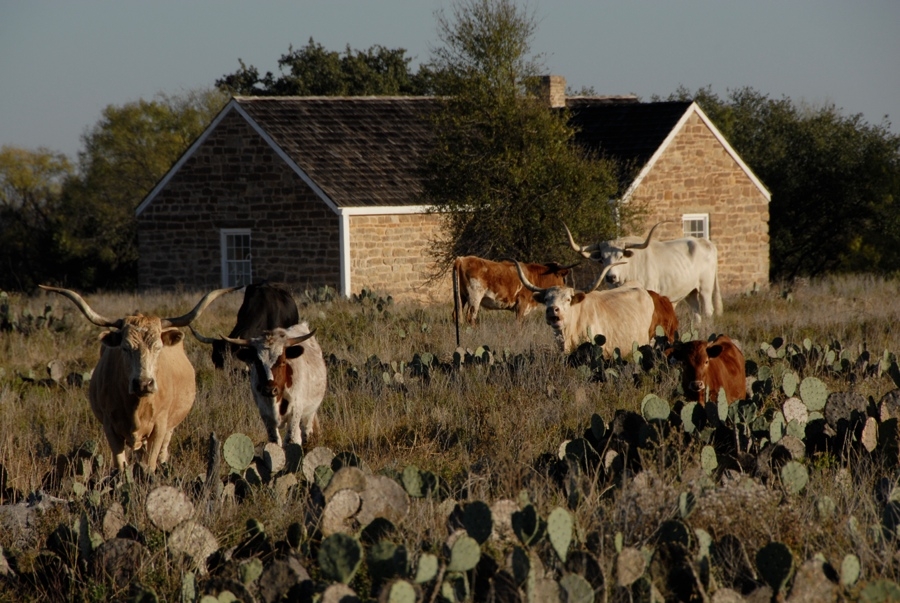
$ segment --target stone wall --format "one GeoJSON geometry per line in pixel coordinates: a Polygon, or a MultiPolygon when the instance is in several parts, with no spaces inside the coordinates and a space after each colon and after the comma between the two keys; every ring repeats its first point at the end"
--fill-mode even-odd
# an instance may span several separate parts
{"type": "Polygon", "coordinates": [[[299,289],[328,285],[338,289],[340,277],[339,248],[339,217],[318,198],[273,150],[236,112],[229,113],[138,217],[139,249],[139,283],[142,288],[170,288],[174,287],[209,288],[221,286],[220,230],[224,228],[245,228],[251,230],[252,275],[254,280],[267,279],[284,281],[299,289]]]}
{"type": "Polygon", "coordinates": [[[769,237],[768,232],[769,210],[767,200],[697,114],[693,114],[634,193],[631,200],[648,211],[643,230],[634,234],[644,234],[656,223],[662,220],[676,220],[674,224],[664,224],[656,231],[662,240],[683,237],[681,218],[683,214],[709,214],[709,237],[717,246],[719,261],[719,283],[723,293],[739,293],[758,287],[767,287],[769,278],[769,237]]]}
{"type": "Polygon", "coordinates": [[[445,276],[435,281],[431,279],[435,266],[429,252],[432,244],[441,226],[441,217],[433,214],[402,214],[398,215],[362,215],[350,217],[350,259],[352,292],[359,293],[363,288],[379,293],[387,293],[399,300],[425,302],[444,301],[452,299],[449,276],[445,276]]]}

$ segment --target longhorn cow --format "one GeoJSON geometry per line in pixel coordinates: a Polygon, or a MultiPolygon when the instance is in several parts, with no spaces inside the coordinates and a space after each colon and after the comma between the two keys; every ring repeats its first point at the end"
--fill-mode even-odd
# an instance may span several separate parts
{"type": "MultiPolygon", "coordinates": [[[[524,288],[516,275],[515,267],[511,261],[496,262],[473,256],[456,257],[453,268],[454,308],[453,317],[457,330],[457,346],[459,342],[459,319],[461,310],[467,323],[474,326],[480,307],[492,310],[503,309],[514,311],[518,320],[522,319],[538,305],[531,292],[524,288]]],[[[545,264],[533,263],[524,264],[523,269],[530,279],[541,287],[549,287],[564,284],[564,279],[577,263],[567,266],[552,262],[545,264]]]]}
{"type": "Polygon", "coordinates": [[[724,389],[729,404],[746,396],[746,378],[745,359],[739,347],[727,335],[721,335],[712,342],[697,340],[684,343],[678,343],[672,348],[667,349],[665,354],[682,365],[682,386],[685,396],[696,401],[701,405],[705,405],[708,396],[714,403],[720,389],[724,389]]]}
{"type": "Polygon", "coordinates": [[[126,449],[145,452],[149,471],[154,472],[158,462],[167,462],[168,448],[174,428],[180,424],[192,408],[196,394],[195,372],[183,349],[184,334],[177,328],[187,326],[216,298],[237,288],[220,289],[207,293],[189,313],[173,319],[137,313],[113,321],[94,312],[80,295],[71,290],[41,285],[42,289],[58,293],[70,299],[92,324],[112,329],[101,334],[101,355],[90,380],[89,395],[91,409],[101,423],[119,470],[124,471],[126,464],[126,449]]]}
{"type": "MultiPolygon", "coordinates": [[[[321,348],[305,321],[286,328],[278,328],[266,331],[259,336],[243,339],[222,337],[221,341],[238,346],[237,357],[249,365],[251,370],[251,391],[267,431],[268,441],[282,445],[282,439],[279,429],[287,425],[287,443],[302,444],[311,435],[317,423],[316,414],[325,394],[327,383],[326,369],[321,348]]],[[[214,344],[221,339],[205,337],[191,327],[192,334],[201,342],[214,344]]]]}
{"type": "Polygon", "coordinates": [[[606,339],[603,349],[605,358],[611,357],[613,349],[618,348],[623,357],[630,355],[635,341],[642,345],[649,342],[655,330],[653,322],[655,306],[650,294],[641,285],[633,284],[609,290],[596,290],[612,267],[619,264],[605,267],[600,276],[588,291],[578,291],[570,287],[562,286],[540,288],[530,282],[519,263],[515,262],[519,277],[524,286],[533,293],[536,301],[546,306],[546,321],[554,331],[561,351],[569,354],[582,342],[590,341],[597,335],[602,334],[606,339]]]}
{"type": "MultiPolygon", "coordinates": [[[[279,328],[287,328],[300,322],[298,307],[289,290],[280,284],[265,282],[258,282],[246,286],[242,303],[238,311],[236,324],[227,337],[242,339],[252,338],[261,335],[264,331],[279,328]]],[[[224,367],[225,359],[237,353],[239,347],[222,339],[216,339],[213,344],[212,359],[215,366],[220,369],[224,367]]]]}
{"type": "Polygon", "coordinates": [[[710,240],[693,237],[688,237],[666,241],[652,241],[653,233],[662,222],[658,222],[643,241],[636,237],[624,237],[585,246],[576,243],[568,227],[564,225],[571,248],[585,257],[608,267],[619,264],[617,268],[609,271],[605,279],[613,287],[635,282],[668,298],[675,305],[685,299],[692,310],[692,318],[699,322],[701,316],[710,317],[715,313],[721,314],[723,310],[717,274],[717,249],[710,240]]]}

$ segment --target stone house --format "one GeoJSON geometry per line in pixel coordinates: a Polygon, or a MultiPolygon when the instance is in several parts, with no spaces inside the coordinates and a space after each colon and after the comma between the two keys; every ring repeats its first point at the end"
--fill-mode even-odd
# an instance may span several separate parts
{"type": "MultiPolygon", "coordinates": [[[[345,296],[366,289],[416,301],[449,300],[449,279],[431,280],[434,269],[428,249],[441,230],[440,217],[422,204],[419,162],[433,143],[428,115],[437,108],[436,100],[428,97],[234,97],[136,209],[141,288],[216,287],[266,278],[286,282],[299,289],[329,285],[345,296]]],[[[677,219],[683,226],[665,225],[664,238],[689,235],[710,237],[720,249],[720,283],[726,293],[768,283],[768,193],[695,103],[640,103],[633,97],[564,97],[565,81],[553,75],[544,79],[547,103],[567,107],[579,132],[576,141],[635,166],[636,174],[623,201],[647,206],[647,228],[661,219],[677,219]]]]}

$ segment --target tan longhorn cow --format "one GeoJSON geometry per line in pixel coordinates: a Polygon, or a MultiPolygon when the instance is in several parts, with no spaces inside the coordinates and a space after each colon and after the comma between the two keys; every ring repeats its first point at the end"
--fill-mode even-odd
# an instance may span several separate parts
{"type": "Polygon", "coordinates": [[[591,341],[599,334],[607,338],[603,348],[604,357],[610,357],[614,349],[618,348],[622,357],[630,356],[634,341],[641,345],[649,343],[655,330],[653,322],[655,306],[650,294],[640,285],[629,285],[610,290],[596,291],[612,266],[607,266],[588,291],[578,291],[570,287],[560,286],[541,288],[532,284],[524,273],[520,264],[516,262],[517,271],[524,286],[533,292],[536,301],[545,305],[547,322],[554,331],[561,351],[571,353],[581,343],[591,341]]]}
{"type": "Polygon", "coordinates": [[[126,464],[126,449],[145,453],[148,471],[155,471],[158,462],[167,462],[168,448],[174,428],[183,421],[192,407],[196,394],[195,372],[183,349],[184,334],[177,328],[189,325],[216,298],[237,288],[220,289],[207,293],[190,312],[180,317],[166,318],[138,313],[114,320],[103,317],[94,311],[80,295],[71,290],[41,285],[42,289],[58,293],[70,299],[92,324],[112,329],[101,334],[101,354],[90,381],[89,398],[92,411],[101,423],[119,470],[124,471],[126,464]]]}

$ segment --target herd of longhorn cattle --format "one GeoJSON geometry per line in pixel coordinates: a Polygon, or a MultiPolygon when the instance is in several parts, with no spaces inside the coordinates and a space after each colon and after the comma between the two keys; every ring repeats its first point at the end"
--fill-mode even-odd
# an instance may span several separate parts
{"type": "MultiPolygon", "coordinates": [[[[89,384],[90,407],[102,426],[119,471],[125,470],[128,449],[152,471],[167,460],[172,433],[192,409],[196,392],[195,371],[184,351],[182,327],[189,327],[198,341],[213,345],[212,360],[217,368],[228,368],[233,356],[249,366],[251,392],[271,442],[282,445],[281,428],[286,428],[286,443],[304,444],[313,433],[328,381],[322,350],[307,322],[300,322],[299,311],[290,291],[266,282],[247,286],[234,328],[228,337],[210,338],[198,333],[190,324],[216,299],[239,288],[217,289],[206,294],[188,314],[169,319],[138,313],[111,320],[95,312],[80,295],[71,290],[41,285],[42,289],[66,296],[95,325],[108,328],[101,336],[101,355],[89,384]]],[[[565,285],[565,278],[575,265],[524,264],[514,260],[494,262],[471,256],[458,258],[453,266],[454,318],[458,345],[460,316],[474,326],[479,308],[512,310],[520,320],[539,304],[545,306],[545,320],[553,331],[560,351],[567,354],[601,334],[605,339],[604,356],[629,356],[636,341],[640,345],[654,341],[660,328],[669,345],[664,355],[682,366],[683,393],[703,405],[723,390],[728,403],[744,398],[746,386],[744,360],[740,347],[724,334],[712,341],[677,342],[678,320],[673,306],[687,299],[694,319],[723,312],[717,276],[717,250],[709,240],[689,238],[660,242],[652,241],[656,224],[644,240],[628,237],[586,246],[576,244],[567,226],[569,245],[582,256],[602,264],[601,274],[586,292],[565,285]],[[614,288],[598,291],[604,280],[614,288]]]]}

